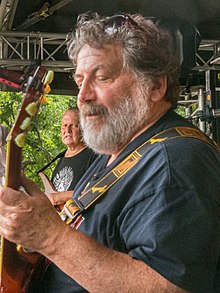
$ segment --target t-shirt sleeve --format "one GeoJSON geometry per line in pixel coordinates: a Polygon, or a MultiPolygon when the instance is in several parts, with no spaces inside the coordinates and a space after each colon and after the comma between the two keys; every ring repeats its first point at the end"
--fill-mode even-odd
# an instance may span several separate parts
{"type": "Polygon", "coordinates": [[[191,292],[196,292],[200,293],[211,292],[211,288],[215,274],[215,269],[217,262],[219,250],[219,239],[216,235],[218,216],[217,215],[218,211],[214,204],[210,204],[205,198],[201,198],[194,189],[187,189],[174,186],[172,187],[161,187],[158,191],[153,191],[129,209],[126,214],[121,224],[121,233],[126,244],[129,254],[134,258],[141,260],[158,272],[173,283],[191,292]],[[216,217],[212,215],[216,213],[216,217]]]}

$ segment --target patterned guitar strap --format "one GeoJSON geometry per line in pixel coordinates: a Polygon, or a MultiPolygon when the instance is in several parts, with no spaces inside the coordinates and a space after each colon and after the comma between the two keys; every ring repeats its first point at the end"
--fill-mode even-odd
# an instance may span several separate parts
{"type": "Polygon", "coordinates": [[[181,126],[167,129],[152,137],[141,145],[136,149],[106,175],[102,178],[96,183],[87,190],[82,192],[78,198],[68,200],[65,205],[64,208],[60,214],[61,218],[68,224],[74,227],[74,224],[79,215],[80,215],[99,199],[109,189],[140,160],[144,153],[150,149],[155,143],[159,143],[163,141],[178,138],[184,137],[199,139],[211,145],[220,151],[219,146],[210,138],[201,131],[197,129],[190,127],[185,127],[181,126]]]}

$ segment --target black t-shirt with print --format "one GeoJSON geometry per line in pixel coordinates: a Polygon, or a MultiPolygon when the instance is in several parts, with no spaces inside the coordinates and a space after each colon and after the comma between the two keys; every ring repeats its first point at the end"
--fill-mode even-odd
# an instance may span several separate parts
{"type": "Polygon", "coordinates": [[[64,157],[60,158],[52,174],[52,176],[51,181],[54,186],[56,190],[60,192],[70,190],[74,190],[75,187],[77,183],[88,169],[97,157],[97,153],[96,155],[90,148],[86,148],[76,155],[71,157],[64,157]]]}

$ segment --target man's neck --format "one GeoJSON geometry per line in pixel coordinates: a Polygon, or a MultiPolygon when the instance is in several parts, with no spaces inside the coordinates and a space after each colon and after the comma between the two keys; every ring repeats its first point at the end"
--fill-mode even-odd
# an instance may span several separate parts
{"type": "Polygon", "coordinates": [[[84,143],[80,143],[82,144],[78,144],[77,146],[73,146],[69,147],[68,148],[64,156],[66,157],[70,157],[74,156],[78,154],[87,147],[86,146],[84,143]]]}

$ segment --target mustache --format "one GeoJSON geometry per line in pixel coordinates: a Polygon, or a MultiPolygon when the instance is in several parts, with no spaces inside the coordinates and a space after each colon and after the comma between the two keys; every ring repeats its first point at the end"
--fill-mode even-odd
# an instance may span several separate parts
{"type": "Polygon", "coordinates": [[[80,115],[84,117],[86,116],[93,115],[100,115],[107,116],[109,113],[108,109],[105,106],[91,103],[85,103],[81,109],[80,110],[80,115]]]}

